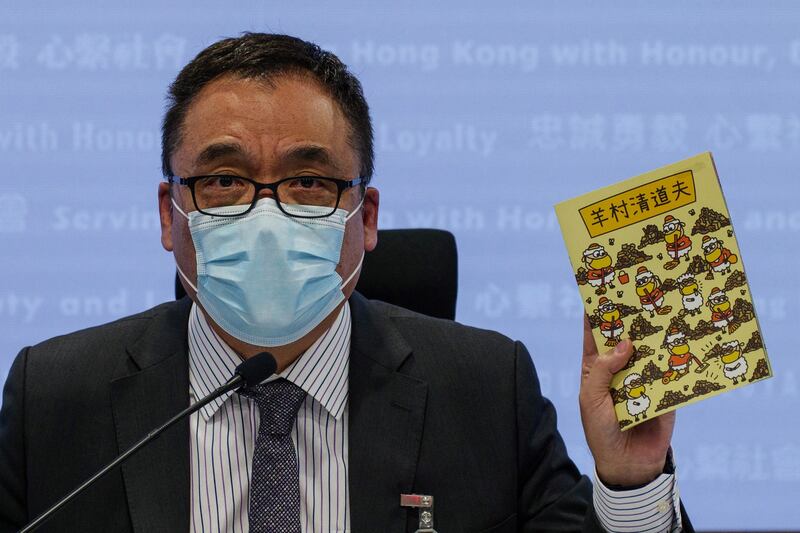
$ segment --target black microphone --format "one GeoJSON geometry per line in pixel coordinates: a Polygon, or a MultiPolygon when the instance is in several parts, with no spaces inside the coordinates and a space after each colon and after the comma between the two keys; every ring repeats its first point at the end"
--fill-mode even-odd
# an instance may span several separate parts
{"type": "Polygon", "coordinates": [[[110,471],[122,463],[174,424],[227,392],[244,387],[249,387],[257,385],[276,372],[277,366],[275,358],[268,352],[261,352],[238,365],[232,377],[224,384],[213,392],[179,413],[162,425],[152,431],[146,436],[55,504],[23,528],[19,533],[26,533],[32,531],[48,519],[59,509],[110,471]]]}

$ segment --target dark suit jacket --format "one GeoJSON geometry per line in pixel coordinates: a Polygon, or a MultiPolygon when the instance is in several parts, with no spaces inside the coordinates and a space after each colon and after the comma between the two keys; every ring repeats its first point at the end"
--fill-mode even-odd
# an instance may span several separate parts
{"type": "MultiPolygon", "coordinates": [[[[461,532],[564,531],[600,531],[591,508],[591,484],[570,461],[556,427],[555,409],[542,395],[526,348],[498,334],[420,315],[354,294],[350,301],[353,325],[349,385],[350,506],[353,532],[412,532],[417,526],[417,511],[400,508],[400,493],[433,494],[435,526],[441,533],[461,532]]],[[[60,337],[23,350],[14,362],[5,387],[0,422],[0,531],[15,531],[147,433],[189,404],[187,321],[191,302],[186,298],[107,325],[60,337]]],[[[189,530],[190,488],[189,428],[187,419],[103,479],[48,521],[40,531],[77,532],[176,532],[189,530]]]]}

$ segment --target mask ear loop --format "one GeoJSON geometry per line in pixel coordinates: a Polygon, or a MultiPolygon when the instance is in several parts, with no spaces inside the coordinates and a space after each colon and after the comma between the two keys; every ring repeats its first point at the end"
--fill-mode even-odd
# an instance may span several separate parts
{"type": "Polygon", "coordinates": [[[195,293],[198,293],[197,287],[192,283],[177,264],[177,261],[176,263],[176,267],[178,272],[185,282],[193,289],[195,293]]]}
{"type": "MultiPolygon", "coordinates": [[[[344,282],[343,280],[341,287],[343,288],[350,283],[357,273],[359,273],[363,264],[365,253],[366,252],[362,251],[362,255],[360,260],[357,266],[344,282]]],[[[355,209],[348,214],[345,218],[345,225],[362,207],[364,202],[365,194],[355,209]]]]}
{"type": "Polygon", "coordinates": [[[175,201],[174,198],[171,198],[171,202],[173,206],[182,216],[188,220],[189,220],[189,217],[181,208],[175,201]]]}
{"type": "Polygon", "coordinates": [[[362,255],[360,260],[357,266],[344,282],[342,282],[341,287],[343,288],[350,283],[357,273],[359,273],[362,267],[365,255],[365,251],[362,251],[362,255]]]}
{"type": "Polygon", "coordinates": [[[351,217],[352,218],[362,207],[364,202],[365,196],[362,196],[362,198],[360,202],[354,210],[352,211],[345,217],[344,222],[347,223],[351,217]]]}
{"type": "MultiPolygon", "coordinates": [[[[196,293],[198,292],[197,288],[188,278],[176,262],[176,267],[179,274],[183,279],[194,291],[196,293]]],[[[174,198],[171,198],[172,205],[180,214],[188,220],[189,218],[188,216],[175,201],[174,198]]]]}

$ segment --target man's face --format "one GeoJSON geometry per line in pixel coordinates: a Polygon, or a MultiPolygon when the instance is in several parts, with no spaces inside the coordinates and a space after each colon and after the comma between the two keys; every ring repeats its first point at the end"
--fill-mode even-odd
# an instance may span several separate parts
{"type": "MultiPolygon", "coordinates": [[[[247,177],[263,183],[274,182],[286,177],[300,175],[316,175],[350,180],[359,175],[360,161],[357,153],[348,142],[350,128],[338,105],[310,78],[287,75],[274,80],[274,87],[258,81],[229,77],[218,78],[202,89],[190,106],[183,125],[183,139],[171,157],[173,174],[183,177],[224,173],[247,177]]],[[[377,242],[378,191],[370,188],[366,193],[362,210],[348,221],[337,271],[344,280],[355,270],[363,252],[372,250],[377,242]]],[[[159,195],[163,247],[173,252],[178,265],[196,286],[196,270],[195,251],[187,220],[172,208],[168,184],[160,184],[159,195]]],[[[172,193],[176,202],[186,213],[196,210],[188,187],[174,184],[172,193]]],[[[359,186],[343,191],[339,207],[351,211],[357,207],[361,196],[359,186]]],[[[357,276],[342,290],[349,297],[357,280],[357,276]]],[[[194,300],[197,296],[190,287],[186,287],[188,293],[194,300]]],[[[269,190],[263,190],[262,195],[270,195],[269,190]]]]}

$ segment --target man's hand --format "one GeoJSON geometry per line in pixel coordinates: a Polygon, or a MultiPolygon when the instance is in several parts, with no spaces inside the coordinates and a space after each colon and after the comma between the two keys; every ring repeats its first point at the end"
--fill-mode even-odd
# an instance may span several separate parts
{"type": "Polygon", "coordinates": [[[614,409],[614,405],[609,389],[613,374],[624,367],[632,355],[632,345],[629,339],[624,340],[611,350],[599,355],[586,315],[584,321],[583,353],[579,399],[582,421],[587,442],[594,458],[599,479],[609,485],[633,486],[649,483],[662,473],[675,421],[674,411],[649,420],[625,432],[620,431],[614,409]]]}

